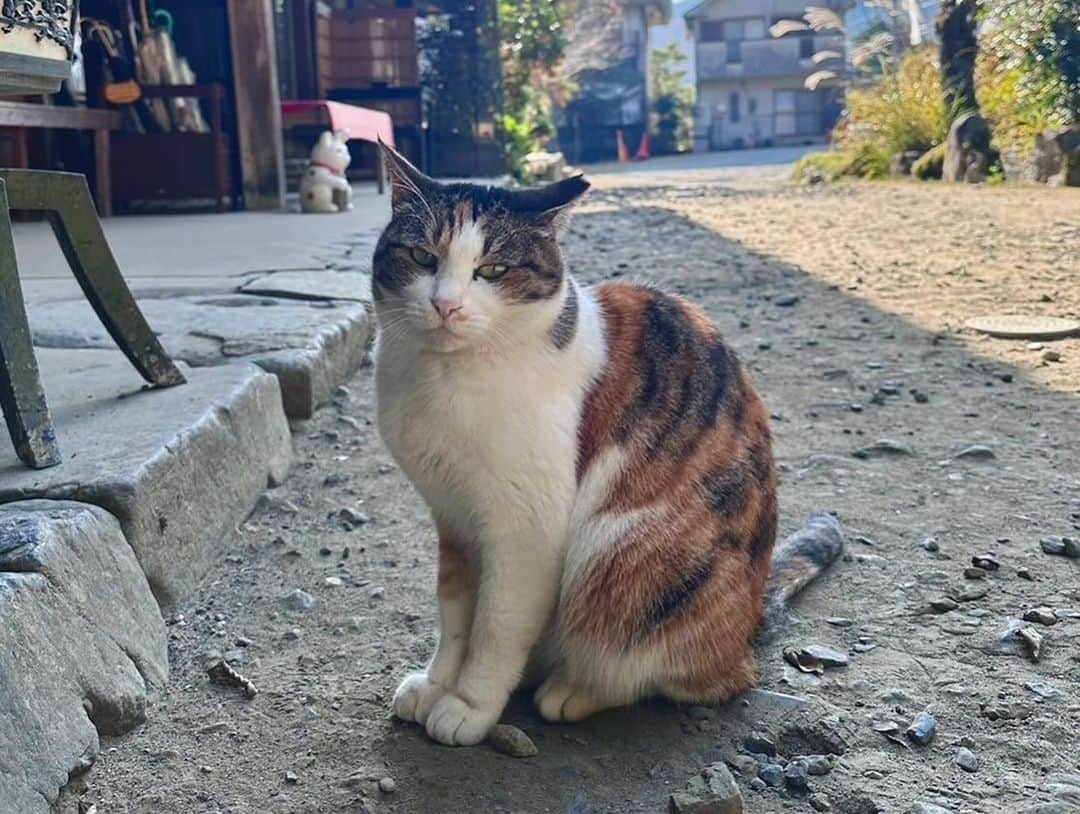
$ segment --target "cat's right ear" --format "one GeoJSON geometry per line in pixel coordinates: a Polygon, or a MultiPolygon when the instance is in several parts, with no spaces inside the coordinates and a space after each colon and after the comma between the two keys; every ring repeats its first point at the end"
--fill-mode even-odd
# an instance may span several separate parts
{"type": "Polygon", "coordinates": [[[391,186],[391,201],[393,210],[423,201],[437,188],[437,182],[425,175],[396,150],[383,142],[380,137],[378,143],[384,167],[391,186]]]}

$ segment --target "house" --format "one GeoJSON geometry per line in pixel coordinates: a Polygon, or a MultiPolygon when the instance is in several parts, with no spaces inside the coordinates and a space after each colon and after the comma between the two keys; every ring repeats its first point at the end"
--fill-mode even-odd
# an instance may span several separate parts
{"type": "MultiPolygon", "coordinates": [[[[768,29],[781,19],[801,19],[807,5],[806,0],[703,0],[684,13],[695,46],[698,108],[694,146],[699,150],[805,143],[823,139],[831,130],[842,110],[842,89],[824,83],[815,90],[805,88],[805,79],[820,69],[812,57],[820,51],[834,51],[843,59],[846,38],[839,32],[797,32],[775,39],[768,29]]],[[[814,5],[827,7],[842,15],[851,5],[850,0],[818,0],[814,5]]]]}
{"type": "Polygon", "coordinates": [[[563,152],[574,162],[613,160],[617,155],[617,135],[620,131],[631,150],[635,150],[648,126],[651,102],[650,85],[652,48],[650,28],[669,22],[672,11],[672,0],[617,0],[618,19],[577,19],[568,49],[571,61],[586,66],[576,78],[581,90],[565,109],[559,111],[559,139],[563,152]]]}

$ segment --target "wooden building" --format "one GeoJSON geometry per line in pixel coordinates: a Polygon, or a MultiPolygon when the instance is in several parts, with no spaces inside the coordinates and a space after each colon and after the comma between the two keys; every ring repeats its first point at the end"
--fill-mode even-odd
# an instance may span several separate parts
{"type": "MultiPolygon", "coordinates": [[[[56,109],[47,116],[0,115],[0,164],[79,171],[91,178],[101,211],[145,211],[202,208],[273,209],[283,207],[319,132],[314,126],[283,129],[282,102],[327,100],[383,111],[393,119],[395,144],[418,164],[438,175],[490,175],[502,172],[503,156],[495,135],[499,82],[495,0],[183,0],[80,0],[82,51],[75,77],[59,95],[35,100],[56,109]],[[143,70],[159,46],[169,67],[148,80],[143,70]],[[103,115],[62,116],[60,110],[101,111],[103,115]],[[444,60],[441,77],[421,68],[444,60]],[[134,78],[141,89],[125,95],[125,83],[134,78]],[[451,42],[465,47],[456,53],[442,47],[451,42]]],[[[373,143],[354,140],[351,178],[374,177],[377,159],[373,143]]]]}

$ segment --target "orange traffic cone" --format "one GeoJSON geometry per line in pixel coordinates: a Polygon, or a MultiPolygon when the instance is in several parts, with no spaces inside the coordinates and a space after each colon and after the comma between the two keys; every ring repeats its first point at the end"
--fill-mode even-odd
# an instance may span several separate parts
{"type": "Polygon", "coordinates": [[[648,160],[651,156],[649,145],[649,136],[648,132],[645,132],[640,143],[639,148],[633,160],[640,161],[648,160]]]}
{"type": "Polygon", "coordinates": [[[623,131],[620,129],[616,131],[617,141],[617,153],[619,162],[625,162],[630,160],[629,152],[625,142],[623,131]]]}

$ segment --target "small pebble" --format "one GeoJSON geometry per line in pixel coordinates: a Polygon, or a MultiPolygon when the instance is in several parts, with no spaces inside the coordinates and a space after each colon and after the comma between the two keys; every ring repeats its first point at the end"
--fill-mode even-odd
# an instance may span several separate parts
{"type": "Polygon", "coordinates": [[[929,552],[937,552],[941,549],[938,542],[934,537],[928,537],[921,544],[923,549],[929,552]]]}
{"type": "Polygon", "coordinates": [[[807,767],[799,761],[791,761],[784,770],[784,779],[787,789],[794,794],[805,794],[808,790],[808,776],[807,767]]]}
{"type": "Polygon", "coordinates": [[[1051,349],[1047,349],[1042,352],[1041,357],[1044,362],[1060,362],[1062,358],[1060,352],[1051,349]]]}
{"type": "Polygon", "coordinates": [[[539,750],[527,734],[517,727],[505,724],[495,724],[489,733],[488,739],[494,749],[504,754],[519,758],[530,757],[537,755],[539,750]]]}
{"type": "Polygon", "coordinates": [[[806,766],[808,774],[814,776],[822,776],[832,771],[833,765],[828,756],[818,754],[806,756],[800,759],[806,766]]]}
{"type": "Polygon", "coordinates": [[[971,773],[978,771],[978,758],[971,750],[965,747],[961,747],[958,751],[955,758],[955,763],[963,770],[971,773]]]}
{"type": "Polygon", "coordinates": [[[992,448],[984,445],[971,445],[962,450],[955,455],[955,459],[974,460],[991,460],[996,458],[996,454],[992,448]]]}
{"type": "Polygon", "coordinates": [[[299,628],[294,628],[286,631],[282,634],[282,638],[286,640],[291,641],[297,640],[301,637],[301,632],[299,628]]]}
{"type": "Polygon", "coordinates": [[[924,711],[919,713],[912,722],[905,733],[909,740],[919,745],[924,746],[929,745],[933,740],[936,734],[936,721],[930,713],[924,711]]]}
{"type": "Polygon", "coordinates": [[[1038,607],[1028,610],[1023,616],[1024,621],[1034,622],[1046,626],[1052,626],[1058,622],[1058,617],[1054,610],[1048,607],[1038,607]]]}
{"type": "Polygon", "coordinates": [[[360,512],[348,507],[344,507],[337,512],[337,517],[349,525],[354,526],[363,525],[369,523],[371,519],[367,514],[360,512]]]}
{"type": "Polygon", "coordinates": [[[1036,694],[1040,699],[1047,700],[1055,698],[1059,695],[1059,691],[1051,685],[1045,682],[1038,681],[1036,682],[1030,682],[1025,684],[1025,688],[1036,694]]]}
{"type": "Polygon", "coordinates": [[[984,555],[976,555],[972,557],[972,566],[980,568],[987,572],[999,571],[1000,567],[1000,562],[991,555],[988,554],[984,555]]]}
{"type": "Polygon", "coordinates": [[[288,784],[297,784],[299,781],[298,776],[294,772],[290,770],[285,772],[285,782],[288,784]]]}
{"type": "Polygon", "coordinates": [[[853,626],[855,620],[845,617],[831,617],[825,620],[829,625],[840,628],[847,628],[853,626]]]}
{"type": "Polygon", "coordinates": [[[758,772],[758,778],[770,787],[779,787],[784,781],[784,769],[781,765],[774,763],[768,763],[761,767],[758,772]]]}
{"type": "Polygon", "coordinates": [[[825,667],[840,667],[848,665],[849,659],[847,655],[841,652],[829,647],[821,645],[809,645],[802,649],[817,660],[825,667]]]}
{"type": "Polygon", "coordinates": [[[776,755],[776,748],[775,741],[767,734],[759,732],[753,732],[744,738],[742,745],[744,750],[751,754],[763,754],[771,757],[776,755]]]}
{"type": "Polygon", "coordinates": [[[818,812],[828,812],[832,811],[831,799],[826,795],[822,793],[815,793],[809,797],[808,802],[813,809],[818,812]]]}
{"type": "Polygon", "coordinates": [[[380,791],[386,794],[393,794],[396,790],[396,782],[390,777],[383,777],[378,782],[378,787],[380,791]]]}
{"type": "Polygon", "coordinates": [[[318,604],[318,599],[306,592],[300,589],[296,589],[282,598],[282,602],[291,609],[301,611],[308,611],[314,609],[318,604]]]}
{"type": "Polygon", "coordinates": [[[957,602],[949,598],[941,598],[930,601],[930,606],[933,611],[937,613],[946,613],[957,609],[959,605],[957,602]]]}
{"type": "Polygon", "coordinates": [[[767,784],[763,780],[758,777],[754,777],[748,784],[750,789],[756,792],[762,792],[767,788],[767,784]]]}
{"type": "Polygon", "coordinates": [[[344,586],[344,581],[342,578],[335,576],[332,576],[325,578],[324,583],[326,587],[331,588],[338,588],[344,586]]]}

